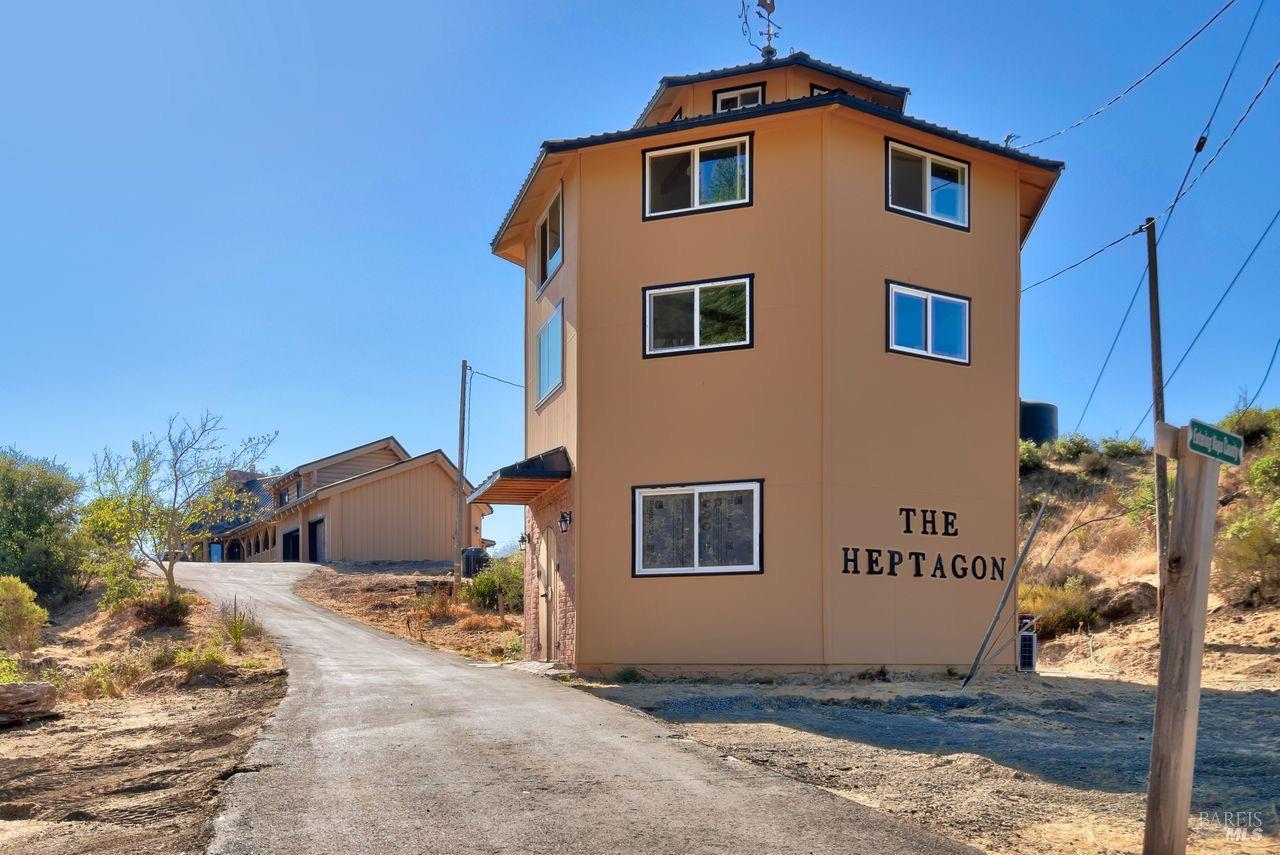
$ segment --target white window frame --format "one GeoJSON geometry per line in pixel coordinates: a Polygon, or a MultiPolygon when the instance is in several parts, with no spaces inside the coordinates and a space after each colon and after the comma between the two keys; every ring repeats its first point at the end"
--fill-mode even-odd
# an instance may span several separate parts
{"type": "Polygon", "coordinates": [[[762,543],[762,481],[733,482],[642,487],[633,488],[634,545],[633,576],[745,574],[763,572],[761,549],[762,543]],[[699,533],[700,493],[750,489],[753,503],[752,564],[717,566],[702,568],[697,565],[699,553],[699,533]],[[644,528],[643,498],[658,495],[688,494],[693,493],[694,518],[693,523],[693,566],[670,568],[644,568],[643,563],[644,528]]]}
{"type": "Polygon", "coordinates": [[[712,109],[715,114],[721,114],[764,106],[764,84],[754,84],[715,93],[715,102],[712,109]],[[721,107],[722,100],[731,97],[735,97],[751,91],[757,92],[759,98],[756,104],[733,107],[721,107]]]}
{"type": "Polygon", "coordinates": [[[749,275],[719,279],[652,287],[645,290],[644,342],[646,356],[657,356],[683,353],[741,348],[751,346],[753,342],[753,320],[752,316],[753,296],[753,277],[749,275]],[[701,290],[708,288],[736,284],[745,284],[745,337],[742,341],[701,345],[700,314],[701,290]],[[652,342],[653,297],[688,291],[694,292],[694,346],[655,348],[652,342]]]}
{"type": "Polygon", "coordinates": [[[644,177],[644,214],[646,219],[678,215],[691,212],[750,205],[752,201],[752,138],[750,134],[703,141],[686,145],[649,150],[645,152],[644,177]],[[720,148],[734,143],[744,143],[744,179],[745,193],[742,199],[701,204],[699,173],[701,149],[720,148]],[[691,167],[691,195],[692,203],[690,207],[657,212],[651,211],[651,161],[655,157],[677,154],[686,151],[692,152],[691,167]]]}
{"type": "Polygon", "coordinates": [[[888,319],[887,342],[890,350],[959,364],[970,364],[971,346],[971,301],[967,298],[929,290],[896,282],[890,281],[888,293],[888,319]],[[935,352],[934,343],[935,324],[933,322],[933,303],[939,301],[958,304],[964,307],[964,357],[960,358],[935,352]],[[896,302],[893,297],[899,293],[925,299],[925,326],[926,350],[899,345],[895,340],[896,322],[896,302]]]}
{"type": "Polygon", "coordinates": [[[889,152],[886,161],[886,197],[888,208],[915,217],[922,217],[939,223],[968,229],[970,217],[970,168],[966,163],[893,141],[888,141],[889,152]],[[893,162],[892,153],[896,150],[921,158],[924,162],[923,173],[923,199],[926,210],[922,212],[912,208],[895,205],[892,198],[893,183],[892,176],[893,162]],[[935,214],[932,210],[932,196],[930,189],[932,166],[934,162],[959,170],[962,175],[964,199],[964,219],[958,220],[935,214]]]}
{"type": "Polygon", "coordinates": [[[535,263],[537,267],[537,277],[541,280],[536,287],[535,298],[540,295],[562,266],[564,251],[564,209],[561,186],[556,192],[544,210],[536,225],[535,232],[537,248],[535,263]],[[551,211],[558,199],[560,201],[559,210],[559,223],[560,245],[553,256],[547,259],[547,270],[546,275],[542,277],[543,235],[543,226],[549,218],[551,211]]]}
{"type": "Polygon", "coordinates": [[[555,319],[560,318],[560,357],[559,376],[557,382],[546,393],[539,396],[536,401],[535,407],[540,406],[564,386],[564,348],[563,301],[559,301],[540,327],[535,335],[535,345],[537,349],[537,355],[535,361],[535,395],[542,386],[542,374],[543,370],[541,341],[543,334],[555,319]]]}

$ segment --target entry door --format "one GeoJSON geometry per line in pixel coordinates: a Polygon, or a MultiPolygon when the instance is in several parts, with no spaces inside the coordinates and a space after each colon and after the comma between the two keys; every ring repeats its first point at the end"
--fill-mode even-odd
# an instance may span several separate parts
{"type": "Polygon", "coordinates": [[[282,559],[285,561],[298,561],[300,556],[300,536],[297,528],[283,534],[281,538],[282,544],[282,559]]]}
{"type": "Polygon", "coordinates": [[[325,536],[324,519],[309,522],[308,531],[309,561],[322,564],[325,560],[325,536]]]}
{"type": "Polygon", "coordinates": [[[542,661],[552,662],[556,660],[555,639],[555,583],[558,564],[556,542],[556,525],[544,526],[540,540],[538,567],[539,590],[538,615],[539,636],[542,656],[542,661]]]}

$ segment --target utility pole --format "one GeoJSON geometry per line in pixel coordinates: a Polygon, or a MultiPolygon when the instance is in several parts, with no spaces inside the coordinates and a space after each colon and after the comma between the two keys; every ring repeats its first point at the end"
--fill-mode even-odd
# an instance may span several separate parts
{"type": "MultiPolygon", "coordinates": [[[[1148,260],[1149,309],[1152,360],[1153,416],[1156,431],[1165,421],[1164,391],[1157,255],[1157,238],[1154,218],[1147,217],[1145,225],[1148,260]]],[[[1167,458],[1156,447],[1154,451],[1154,494],[1156,514],[1156,542],[1158,579],[1157,606],[1158,621],[1163,621],[1163,600],[1165,587],[1168,581],[1169,507],[1167,468],[1167,458]]]]}
{"type": "MultiPolygon", "coordinates": [[[[1206,426],[1193,421],[1191,428],[1178,429],[1160,422],[1156,430],[1156,454],[1179,459],[1172,525],[1160,637],[1158,679],[1152,741],[1143,855],[1184,855],[1194,764],[1210,566],[1214,541],[1220,461],[1238,462],[1205,450],[1206,426]]],[[[1242,457],[1243,439],[1209,427],[1220,440],[1236,440],[1242,457]]]]}
{"type": "Polygon", "coordinates": [[[466,423],[466,396],[469,366],[467,360],[463,359],[461,365],[461,375],[459,409],[459,423],[456,492],[456,516],[454,538],[456,563],[454,569],[453,600],[458,598],[462,584],[462,571],[463,551],[465,547],[464,534],[464,512],[465,508],[464,485],[464,474],[466,423]]]}

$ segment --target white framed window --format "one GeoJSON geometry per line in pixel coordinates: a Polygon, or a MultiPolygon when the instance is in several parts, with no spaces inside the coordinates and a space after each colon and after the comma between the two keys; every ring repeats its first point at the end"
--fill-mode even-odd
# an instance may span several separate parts
{"type": "Polygon", "coordinates": [[[542,290],[559,269],[563,258],[563,217],[562,194],[559,189],[539,221],[537,228],[538,258],[538,294],[542,290]]]}
{"type": "Polygon", "coordinates": [[[559,302],[555,307],[552,313],[537,331],[536,339],[538,352],[537,359],[537,383],[538,405],[563,385],[563,302],[559,302]]]}
{"type": "Polygon", "coordinates": [[[714,92],[714,112],[718,114],[726,112],[760,106],[764,100],[764,84],[755,84],[750,86],[714,92]]]}
{"type": "Polygon", "coordinates": [[[913,148],[894,141],[887,141],[886,205],[892,210],[967,229],[969,222],[969,164],[920,149],[913,148]]]}
{"type": "Polygon", "coordinates": [[[646,219],[707,209],[750,205],[751,181],[751,135],[720,139],[667,148],[648,150],[644,152],[644,215],[646,219]]]}
{"type": "Polygon", "coordinates": [[[747,347],[752,344],[752,275],[645,288],[645,356],[747,347]]]}
{"type": "Polygon", "coordinates": [[[752,573],[763,572],[761,547],[762,527],[762,480],[738,482],[640,487],[633,488],[634,543],[633,576],[752,573]]]}
{"type": "Polygon", "coordinates": [[[890,350],[942,360],[966,364],[970,363],[970,298],[930,290],[894,282],[887,282],[888,320],[887,342],[890,350]]]}

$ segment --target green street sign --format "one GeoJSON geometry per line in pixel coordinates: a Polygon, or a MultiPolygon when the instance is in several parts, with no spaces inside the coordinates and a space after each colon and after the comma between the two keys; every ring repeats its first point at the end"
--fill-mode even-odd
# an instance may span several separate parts
{"type": "Polygon", "coordinates": [[[1241,464],[1243,458],[1244,442],[1242,437],[1214,426],[1191,418],[1188,441],[1190,450],[1205,457],[1235,466],[1241,464]]]}

